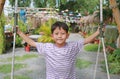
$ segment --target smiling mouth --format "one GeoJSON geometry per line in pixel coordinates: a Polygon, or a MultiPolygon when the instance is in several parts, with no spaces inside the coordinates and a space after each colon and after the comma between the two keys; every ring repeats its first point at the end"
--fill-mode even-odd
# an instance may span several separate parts
{"type": "Polygon", "coordinates": [[[61,41],[63,39],[56,39],[61,41]]]}
{"type": "Polygon", "coordinates": [[[59,40],[64,40],[62,39],[58,38],[60,39],[56,39],[59,40]]]}

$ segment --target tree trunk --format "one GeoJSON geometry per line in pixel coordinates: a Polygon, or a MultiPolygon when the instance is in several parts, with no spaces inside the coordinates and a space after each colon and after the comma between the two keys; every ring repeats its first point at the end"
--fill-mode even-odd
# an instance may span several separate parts
{"type": "MultiPolygon", "coordinates": [[[[110,6],[113,12],[113,16],[117,25],[118,30],[119,34],[118,40],[119,39],[120,39],[120,13],[117,2],[115,1],[117,0],[109,0],[110,4],[110,6]]],[[[118,48],[120,48],[120,40],[119,41],[118,48]]]]}
{"type": "Polygon", "coordinates": [[[4,51],[5,53],[5,39],[4,28],[4,24],[5,22],[2,15],[2,11],[5,3],[5,0],[0,0],[0,53],[1,55],[4,51]]]}
{"type": "Polygon", "coordinates": [[[0,0],[0,16],[1,16],[4,5],[6,0],[0,0]]]}
{"type": "Polygon", "coordinates": [[[110,5],[112,9],[114,18],[115,18],[115,22],[117,23],[119,34],[120,32],[120,14],[119,9],[117,5],[116,0],[108,0],[110,1],[110,5]]]}

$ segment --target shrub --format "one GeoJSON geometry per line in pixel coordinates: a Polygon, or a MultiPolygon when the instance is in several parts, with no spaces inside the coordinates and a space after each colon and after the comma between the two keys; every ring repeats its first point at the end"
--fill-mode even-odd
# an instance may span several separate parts
{"type": "MultiPolygon", "coordinates": [[[[120,49],[117,49],[112,52],[114,53],[109,53],[107,57],[108,61],[109,70],[111,74],[116,74],[120,73],[120,49]]],[[[105,66],[102,66],[103,70],[105,70],[105,66]]],[[[105,62],[104,63],[105,65],[105,62]]]]}
{"type": "Polygon", "coordinates": [[[43,36],[38,38],[38,42],[53,42],[52,38],[51,37],[51,26],[55,21],[56,23],[56,20],[51,18],[51,20],[50,18],[47,22],[43,23],[37,31],[38,33],[43,32],[43,36]]]}

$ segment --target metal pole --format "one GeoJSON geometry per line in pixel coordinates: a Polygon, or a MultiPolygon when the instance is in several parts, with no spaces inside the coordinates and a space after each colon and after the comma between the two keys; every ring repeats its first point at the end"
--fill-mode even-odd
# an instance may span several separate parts
{"type": "Polygon", "coordinates": [[[18,0],[15,0],[15,9],[14,18],[14,22],[13,33],[14,37],[13,42],[13,48],[12,57],[12,61],[11,74],[11,79],[14,79],[14,64],[15,58],[14,60],[15,56],[15,45],[16,33],[16,27],[18,24],[18,23],[17,19],[18,21],[17,16],[17,6],[18,0]]]}
{"type": "MultiPolygon", "coordinates": [[[[103,12],[102,5],[103,7],[102,3],[103,4],[102,0],[100,0],[100,42],[99,43],[102,43],[104,55],[105,60],[105,64],[107,73],[107,79],[111,79],[110,78],[109,72],[107,59],[106,52],[104,42],[104,37],[102,29],[103,27],[103,12]]],[[[98,63],[98,59],[100,48],[100,44],[99,45],[98,52],[96,60],[95,70],[93,79],[97,78],[96,77],[96,72],[98,63]]]]}
{"type": "Polygon", "coordinates": [[[95,67],[93,79],[97,78],[96,77],[96,73],[98,64],[98,60],[100,51],[101,42],[100,40],[98,47],[98,49],[97,54],[95,67]]]}
{"type": "Polygon", "coordinates": [[[102,41],[104,55],[106,68],[107,74],[107,78],[110,79],[109,71],[108,66],[108,64],[106,52],[104,42],[104,38],[102,29],[103,27],[103,4],[102,6],[103,2],[104,1],[100,0],[100,18],[101,28],[100,26],[101,30],[100,29],[101,33],[101,41],[102,39],[101,43],[102,41]]]}

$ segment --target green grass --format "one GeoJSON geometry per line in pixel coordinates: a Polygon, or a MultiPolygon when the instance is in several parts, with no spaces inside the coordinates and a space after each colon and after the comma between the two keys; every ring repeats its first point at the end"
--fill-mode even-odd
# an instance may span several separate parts
{"type": "MultiPolygon", "coordinates": [[[[32,58],[38,57],[38,55],[34,54],[26,54],[22,56],[15,56],[15,61],[23,61],[27,59],[32,58]]],[[[0,62],[8,62],[12,61],[12,57],[7,58],[1,59],[0,58],[0,62]]]]}
{"type": "MultiPolygon", "coordinates": [[[[98,44],[89,44],[87,45],[83,48],[87,51],[95,52],[98,51],[98,44]]],[[[102,48],[102,47],[103,46],[99,47],[102,48]]]]}
{"type": "Polygon", "coordinates": [[[76,62],[76,67],[79,67],[77,68],[82,69],[88,67],[92,64],[90,61],[88,61],[81,59],[77,59],[76,62]]]}
{"type": "MultiPolygon", "coordinates": [[[[32,79],[30,77],[22,75],[16,75],[15,74],[14,79],[32,79]]],[[[5,76],[4,79],[10,79],[10,76],[5,76]]]]}
{"type": "MultiPolygon", "coordinates": [[[[0,65],[0,73],[10,73],[11,71],[11,66],[13,65],[9,64],[2,64],[4,65],[0,65]]],[[[26,67],[26,64],[14,64],[14,70],[18,70],[26,67]]]]}
{"type": "Polygon", "coordinates": [[[19,56],[15,57],[15,60],[18,61],[22,61],[27,59],[32,58],[38,57],[38,55],[34,54],[26,54],[22,56],[19,56]]]}

